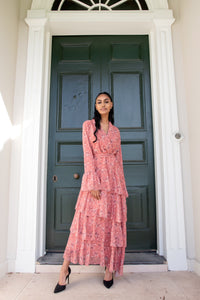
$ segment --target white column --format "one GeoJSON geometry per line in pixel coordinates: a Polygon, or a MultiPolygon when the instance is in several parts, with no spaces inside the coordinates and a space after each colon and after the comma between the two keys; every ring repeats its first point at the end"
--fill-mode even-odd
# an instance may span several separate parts
{"type": "Polygon", "coordinates": [[[35,12],[33,18],[27,18],[26,21],[29,26],[29,32],[26,77],[24,106],[23,127],[22,150],[20,181],[19,209],[18,228],[18,236],[17,253],[15,271],[20,272],[35,272],[35,266],[36,237],[37,227],[37,211],[40,182],[39,171],[39,158],[41,123],[41,111],[43,103],[43,82],[45,43],[45,28],[47,20],[45,16],[45,12],[39,11],[39,17],[37,17],[35,12]]]}
{"type": "Polygon", "coordinates": [[[180,148],[180,144],[182,137],[178,136],[179,130],[175,84],[174,68],[171,35],[171,26],[173,19],[159,20],[154,20],[154,27],[150,35],[150,39],[152,54],[151,66],[152,70],[152,82],[153,102],[155,117],[154,124],[156,135],[160,137],[156,139],[155,150],[160,156],[156,167],[158,171],[156,175],[158,180],[157,182],[160,200],[158,204],[159,214],[158,218],[162,219],[159,223],[164,228],[158,232],[158,237],[163,240],[163,252],[166,257],[168,262],[169,270],[187,270],[184,215],[184,211],[182,179],[180,148]],[[161,232],[165,235],[161,237],[161,232]],[[158,140],[160,143],[158,146],[158,140]]]}

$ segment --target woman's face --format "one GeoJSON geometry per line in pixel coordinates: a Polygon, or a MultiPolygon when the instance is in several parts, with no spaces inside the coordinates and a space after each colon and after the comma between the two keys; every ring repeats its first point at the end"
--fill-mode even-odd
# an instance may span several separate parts
{"type": "Polygon", "coordinates": [[[109,114],[110,111],[113,106],[113,104],[111,100],[108,95],[104,94],[102,94],[97,97],[95,107],[96,105],[96,110],[98,111],[100,115],[104,115],[109,114]]]}

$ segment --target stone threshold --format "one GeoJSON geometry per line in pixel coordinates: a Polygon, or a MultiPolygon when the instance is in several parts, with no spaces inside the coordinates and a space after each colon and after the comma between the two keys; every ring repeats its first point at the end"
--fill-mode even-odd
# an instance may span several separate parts
{"type": "MultiPolygon", "coordinates": [[[[168,271],[168,267],[166,259],[162,256],[160,256],[153,251],[148,252],[130,252],[125,254],[124,273],[139,272],[164,272],[168,271]]],[[[40,273],[59,272],[61,263],[63,262],[63,253],[53,253],[49,252],[38,259],[36,263],[36,273],[40,273]]],[[[76,265],[72,264],[71,266],[74,273],[80,273],[84,272],[91,273],[104,273],[104,268],[98,265],[92,265],[88,266],[76,265]]]]}
{"type": "MultiPolygon", "coordinates": [[[[128,273],[151,272],[167,272],[168,270],[168,266],[167,264],[163,264],[161,265],[157,264],[155,265],[124,265],[124,273],[128,273]]],[[[92,265],[87,266],[75,265],[70,265],[71,268],[73,273],[104,273],[104,267],[92,265]]],[[[35,268],[35,272],[38,273],[59,273],[60,271],[60,265],[42,265],[36,264],[35,268]]]]}

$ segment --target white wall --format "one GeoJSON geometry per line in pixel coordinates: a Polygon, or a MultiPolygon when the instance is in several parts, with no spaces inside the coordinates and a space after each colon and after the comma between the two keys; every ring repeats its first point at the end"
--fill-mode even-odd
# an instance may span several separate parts
{"type": "Polygon", "coordinates": [[[169,0],[169,7],[173,9],[176,20],[172,28],[173,36],[173,42],[175,66],[179,115],[181,128],[185,138],[182,144],[183,175],[184,187],[185,214],[187,241],[187,252],[190,266],[200,275],[200,216],[200,176],[199,172],[200,168],[200,133],[199,131],[200,125],[200,41],[199,37],[200,31],[200,17],[199,19],[200,4],[200,0],[169,0]]]}
{"type": "Polygon", "coordinates": [[[7,270],[7,246],[8,224],[8,214],[9,192],[10,166],[11,142],[10,137],[12,133],[13,115],[13,105],[15,81],[16,59],[18,36],[19,1],[19,0],[0,1],[0,44],[1,42],[0,51],[0,277],[4,275],[7,270]]]}
{"type": "Polygon", "coordinates": [[[15,266],[16,254],[18,235],[17,236],[18,228],[19,200],[20,176],[21,152],[21,148],[22,138],[21,134],[23,125],[24,127],[27,124],[23,124],[23,115],[25,86],[26,66],[27,56],[28,34],[28,27],[25,20],[27,14],[27,10],[30,9],[32,0],[20,0],[19,20],[18,41],[18,46],[16,51],[17,55],[16,72],[15,93],[14,97],[13,114],[13,123],[18,130],[18,134],[16,138],[12,141],[11,160],[10,186],[9,203],[8,228],[7,258],[8,262],[8,272],[15,270],[15,266]]]}

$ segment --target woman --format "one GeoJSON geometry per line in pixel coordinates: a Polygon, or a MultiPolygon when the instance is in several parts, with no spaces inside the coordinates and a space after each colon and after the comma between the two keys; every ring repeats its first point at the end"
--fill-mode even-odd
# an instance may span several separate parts
{"type": "Polygon", "coordinates": [[[110,288],[113,283],[113,272],[123,275],[123,267],[126,243],[126,223],[127,217],[126,198],[128,195],[126,188],[123,170],[123,166],[120,135],[119,129],[113,125],[114,121],[113,110],[113,102],[111,97],[106,91],[97,95],[95,103],[95,109],[94,118],[83,123],[82,137],[84,156],[84,172],[81,187],[76,206],[76,210],[70,230],[70,233],[63,257],[64,261],[60,273],[59,281],[56,286],[54,292],[56,293],[65,289],[65,283],[67,279],[69,284],[69,277],[71,270],[69,266],[70,262],[83,265],[96,264],[107,267],[103,282],[106,288],[110,288]]]}

